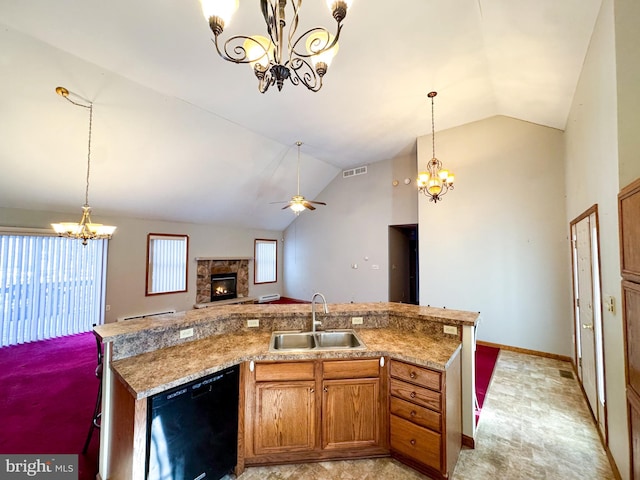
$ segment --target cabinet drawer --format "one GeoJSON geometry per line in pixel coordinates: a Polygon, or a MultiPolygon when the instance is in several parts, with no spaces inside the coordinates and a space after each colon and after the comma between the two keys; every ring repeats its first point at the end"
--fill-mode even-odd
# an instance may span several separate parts
{"type": "Polygon", "coordinates": [[[323,362],[323,379],[370,378],[379,377],[379,358],[374,359],[349,360],[343,361],[327,361],[323,362]]]}
{"type": "Polygon", "coordinates": [[[392,378],[390,389],[391,395],[425,407],[427,407],[438,412],[441,412],[441,393],[411,384],[392,378]]]}
{"type": "Polygon", "coordinates": [[[395,415],[391,415],[390,420],[390,431],[391,449],[410,458],[441,471],[441,435],[430,430],[423,428],[395,415]]]}
{"type": "Polygon", "coordinates": [[[436,412],[395,397],[391,397],[390,413],[406,419],[421,426],[426,427],[437,432],[441,432],[441,414],[436,412]]]}
{"type": "Polygon", "coordinates": [[[314,362],[285,362],[281,363],[255,363],[255,382],[268,381],[295,380],[314,380],[314,362]]]}
{"type": "Polygon", "coordinates": [[[390,361],[390,372],[391,376],[434,390],[441,391],[441,373],[405,363],[396,361],[390,361]]]}

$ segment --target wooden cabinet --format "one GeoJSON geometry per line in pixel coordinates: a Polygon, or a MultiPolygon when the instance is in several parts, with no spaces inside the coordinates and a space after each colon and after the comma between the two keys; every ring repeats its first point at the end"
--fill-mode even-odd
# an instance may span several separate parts
{"type": "Polygon", "coordinates": [[[640,354],[637,346],[640,339],[640,220],[640,178],[621,190],[618,197],[620,249],[621,255],[622,299],[622,311],[624,327],[625,359],[625,375],[628,421],[630,453],[630,474],[632,479],[640,479],[640,354]]]}
{"type": "Polygon", "coordinates": [[[244,463],[248,465],[366,457],[389,454],[385,432],[386,426],[386,368],[381,366],[379,357],[370,359],[287,362],[257,362],[253,371],[247,367],[244,401],[244,463]]]}
{"type": "Polygon", "coordinates": [[[316,417],[316,379],[314,362],[287,362],[285,363],[256,363],[254,371],[249,373],[250,380],[250,390],[246,399],[247,415],[245,440],[246,456],[267,456],[297,452],[308,452],[314,450],[317,444],[316,417]]]}
{"type": "Polygon", "coordinates": [[[380,445],[383,410],[378,359],[339,361],[323,361],[322,435],[322,449],[335,449],[373,447],[380,445]]]}
{"type": "Polygon", "coordinates": [[[448,478],[453,471],[461,448],[461,410],[460,395],[461,391],[460,364],[460,355],[456,354],[448,369],[442,372],[395,360],[390,361],[390,445],[392,456],[420,471],[436,478],[448,478]]]}
{"type": "Polygon", "coordinates": [[[266,382],[257,384],[255,393],[254,446],[255,453],[259,455],[263,454],[284,453],[294,451],[309,451],[315,448],[315,403],[315,381],[294,381],[290,382],[266,382]]]}

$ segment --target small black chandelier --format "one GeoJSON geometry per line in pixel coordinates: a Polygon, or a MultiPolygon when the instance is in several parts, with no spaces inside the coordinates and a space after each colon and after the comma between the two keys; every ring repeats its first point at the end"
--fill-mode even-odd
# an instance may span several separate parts
{"type": "Polygon", "coordinates": [[[438,93],[434,91],[427,94],[431,100],[432,138],[432,159],[428,162],[426,171],[421,171],[418,176],[417,181],[418,191],[429,197],[429,201],[436,203],[441,200],[443,196],[450,190],[454,190],[454,182],[455,178],[453,173],[443,168],[441,161],[436,158],[435,153],[435,137],[434,114],[434,98],[438,93]]]}
{"type": "Polygon", "coordinates": [[[218,53],[222,58],[230,62],[250,64],[259,83],[258,88],[262,94],[275,84],[281,91],[285,80],[289,79],[293,85],[301,84],[311,91],[318,92],[322,87],[322,81],[333,57],[338,52],[338,43],[343,21],[353,0],[325,0],[337,24],[335,35],[322,27],[312,28],[296,38],[295,36],[299,21],[299,11],[303,0],[290,0],[293,14],[288,31],[285,35],[286,20],[285,9],[288,0],[260,0],[261,10],[267,26],[268,37],[256,35],[252,36],[236,35],[232,36],[220,47],[219,38],[238,6],[238,0],[201,0],[203,13],[214,35],[213,42],[218,53]]]}

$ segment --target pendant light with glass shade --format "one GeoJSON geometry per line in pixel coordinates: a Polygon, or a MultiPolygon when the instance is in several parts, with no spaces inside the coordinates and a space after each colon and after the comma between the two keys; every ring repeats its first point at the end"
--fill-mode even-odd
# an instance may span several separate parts
{"type": "Polygon", "coordinates": [[[88,105],[77,102],[69,98],[70,93],[69,90],[63,87],[57,87],[56,92],[71,103],[89,110],[88,151],[85,196],[85,202],[82,208],[82,216],[80,222],[64,222],[51,224],[54,230],[59,236],[70,238],[81,239],[84,246],[87,245],[87,241],[91,239],[110,239],[115,231],[117,227],[93,223],[90,216],[91,208],[88,202],[89,183],[91,159],[91,142],[93,111],[93,103],[83,99],[88,105]]]}
{"type": "Polygon", "coordinates": [[[455,178],[453,173],[443,168],[441,161],[436,158],[435,153],[434,99],[438,92],[433,91],[427,94],[431,100],[432,126],[432,159],[428,162],[426,171],[421,171],[418,176],[417,181],[419,192],[429,197],[429,201],[436,203],[441,200],[444,195],[450,190],[454,190],[454,182],[455,178]]]}

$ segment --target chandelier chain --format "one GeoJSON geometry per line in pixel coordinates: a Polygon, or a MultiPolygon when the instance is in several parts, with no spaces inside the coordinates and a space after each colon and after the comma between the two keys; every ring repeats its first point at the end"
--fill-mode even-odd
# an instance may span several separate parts
{"type": "Polygon", "coordinates": [[[432,158],[435,158],[435,134],[434,113],[434,94],[432,97],[431,95],[432,109],[431,107],[432,113],[431,117],[432,121],[432,158]]]}
{"type": "Polygon", "coordinates": [[[88,156],[87,165],[86,180],[85,201],[85,205],[88,206],[89,204],[88,200],[89,188],[90,171],[91,153],[92,126],[93,112],[93,104],[91,103],[89,107],[89,122],[88,145],[88,156]]]}

